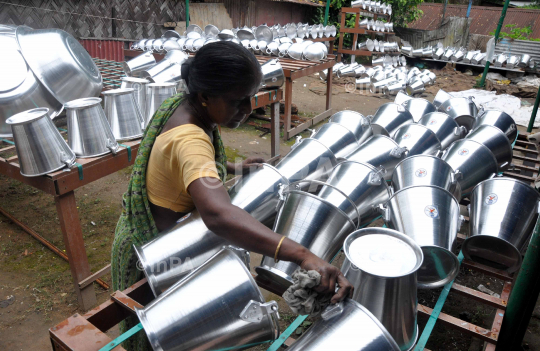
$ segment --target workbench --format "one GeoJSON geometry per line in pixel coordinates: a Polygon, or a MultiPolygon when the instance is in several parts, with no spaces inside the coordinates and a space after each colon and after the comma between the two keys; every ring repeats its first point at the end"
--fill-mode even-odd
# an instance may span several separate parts
{"type": "MultiPolygon", "coordinates": [[[[81,309],[87,310],[96,305],[96,297],[92,282],[97,281],[103,288],[108,289],[108,285],[98,278],[110,272],[110,264],[104,267],[95,273],[91,273],[84,243],[82,229],[78,213],[74,191],[85,185],[121,170],[133,164],[138,150],[141,139],[122,142],[119,152],[115,155],[109,154],[100,157],[75,159],[79,166],[72,168],[69,172],[59,171],[37,177],[26,177],[21,175],[18,158],[15,154],[15,147],[11,139],[0,139],[0,174],[34,187],[54,197],[58,216],[65,246],[66,254],[40,235],[9,214],[7,210],[0,208],[0,212],[44,244],[50,249],[69,263],[75,292],[81,309]]],[[[279,157],[279,102],[283,96],[283,92],[280,88],[276,90],[260,91],[251,99],[252,109],[271,105],[271,158],[279,157]]],[[[107,89],[114,88],[114,78],[109,78],[110,83],[106,85],[107,89]]],[[[68,131],[61,129],[61,133],[65,136],[68,131]]]]}
{"type": "MultiPolygon", "coordinates": [[[[327,55],[329,57],[319,62],[300,60],[296,60],[289,58],[278,58],[283,68],[285,77],[285,93],[284,102],[285,106],[284,115],[284,139],[287,140],[332,115],[331,105],[332,77],[331,73],[327,76],[326,103],[326,109],[320,114],[308,120],[301,124],[291,128],[292,93],[294,80],[328,69],[331,70],[336,62],[334,55],[327,55]]],[[[124,54],[127,60],[140,55],[143,51],[128,50],[124,50],[124,54]]],[[[271,59],[277,58],[270,56],[255,55],[258,61],[262,64],[271,59]]],[[[316,39],[313,41],[330,41],[333,47],[333,38],[320,38],[320,40],[316,39]]],[[[163,59],[164,55],[155,53],[154,54],[156,61],[163,59]]]]}

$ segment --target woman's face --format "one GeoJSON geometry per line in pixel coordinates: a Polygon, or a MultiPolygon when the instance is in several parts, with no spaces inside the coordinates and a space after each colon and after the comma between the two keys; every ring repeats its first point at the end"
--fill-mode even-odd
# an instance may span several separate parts
{"type": "Polygon", "coordinates": [[[231,128],[236,128],[245,121],[252,111],[251,102],[252,97],[257,93],[259,85],[237,89],[215,97],[209,97],[205,98],[207,106],[206,109],[210,118],[219,125],[231,128]]]}

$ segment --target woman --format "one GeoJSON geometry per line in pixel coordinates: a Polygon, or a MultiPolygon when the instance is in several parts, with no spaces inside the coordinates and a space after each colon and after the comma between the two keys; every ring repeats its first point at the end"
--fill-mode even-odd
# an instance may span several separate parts
{"type": "MultiPolygon", "coordinates": [[[[187,94],[179,94],[166,100],[155,114],[142,140],[124,200],[124,209],[116,229],[112,255],[113,290],[124,290],[143,278],[143,273],[136,268],[137,259],[132,244],[141,245],[156,237],[158,233],[175,224],[178,219],[196,208],[208,228],[239,247],[281,260],[294,262],[305,269],[318,271],[322,277],[317,291],[324,293],[335,292],[336,283],[341,287],[332,298],[332,304],[342,300],[352,292],[352,287],[338,269],[316,256],[303,246],[272,231],[260,223],[243,210],[233,205],[223,184],[227,171],[245,171],[252,165],[263,161],[259,159],[249,159],[238,165],[228,164],[217,126],[236,128],[251,114],[251,99],[258,91],[262,77],[260,66],[254,55],[241,46],[231,42],[217,42],[203,46],[195,56],[182,65],[182,74],[187,86],[187,94]]],[[[146,345],[143,337],[131,342],[130,349],[144,349],[146,345]]],[[[122,329],[134,326],[138,321],[131,319],[122,329]]]]}

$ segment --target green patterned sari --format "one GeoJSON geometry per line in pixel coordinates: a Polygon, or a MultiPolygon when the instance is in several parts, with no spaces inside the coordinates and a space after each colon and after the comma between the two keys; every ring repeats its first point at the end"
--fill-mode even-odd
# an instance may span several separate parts
{"type": "MultiPolygon", "coordinates": [[[[153,116],[144,134],[138,150],[129,182],[127,191],[123,196],[123,211],[117,224],[112,250],[111,269],[113,290],[123,291],[145,277],[143,271],[137,269],[137,257],[132,245],[140,246],[155,238],[159,234],[151,212],[146,187],[146,171],[151,151],[155,141],[166,123],[180,104],[184,101],[184,94],[180,93],[165,100],[153,116]]],[[[218,165],[226,165],[227,160],[221,137],[217,128],[213,132],[213,143],[215,151],[215,158],[219,175],[223,182],[226,177],[226,169],[218,165]]],[[[129,350],[152,350],[147,340],[145,333],[141,331],[123,343],[123,347],[129,350]]],[[[137,317],[129,317],[119,325],[122,334],[139,323],[137,317]]]]}

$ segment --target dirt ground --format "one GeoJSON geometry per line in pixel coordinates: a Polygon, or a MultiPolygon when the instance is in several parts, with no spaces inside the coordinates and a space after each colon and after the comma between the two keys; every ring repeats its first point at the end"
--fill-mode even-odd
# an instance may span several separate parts
{"type": "MultiPolygon", "coordinates": [[[[0,350],[51,350],[51,345],[48,336],[48,329],[73,314],[84,312],[79,307],[73,290],[69,265],[0,214],[0,302],[13,295],[12,303],[4,307],[0,303],[0,350]]],[[[95,272],[110,262],[110,251],[117,219],[121,211],[121,196],[126,189],[130,172],[128,168],[78,189],[76,195],[86,248],[91,268],[95,272]]],[[[31,187],[0,175],[0,206],[60,248],[64,247],[53,198],[31,187]]],[[[252,156],[270,157],[270,134],[261,137],[262,132],[249,125],[244,125],[236,130],[224,130],[223,137],[230,160],[252,156]]],[[[373,114],[380,105],[394,99],[361,91],[347,92],[349,79],[335,81],[332,100],[334,111],[348,109],[358,111],[365,115],[373,114]]],[[[312,117],[324,109],[324,83],[315,75],[294,81],[293,101],[298,107],[301,116],[312,117]]],[[[494,309],[450,293],[443,311],[457,317],[465,318],[482,327],[489,328],[494,314],[494,309]]],[[[427,347],[432,350],[478,351],[482,349],[482,344],[469,336],[444,328],[439,322],[427,347]]],[[[451,69],[436,71],[438,81],[421,96],[431,101],[440,87],[450,92],[473,88],[475,77],[464,75],[451,69]]],[[[464,270],[457,280],[461,284],[475,289],[480,283],[500,294],[502,282],[493,278],[464,270]]],[[[536,310],[525,339],[528,350],[540,350],[540,312],[536,310]]],[[[282,331],[295,318],[280,298],[267,293],[267,297],[279,301],[282,331]]],[[[432,307],[438,297],[440,290],[419,292],[419,302],[432,307]]],[[[107,300],[112,291],[94,285],[99,303],[107,300]]],[[[289,151],[292,141],[280,144],[280,152],[283,156],[289,151]]],[[[260,263],[260,255],[252,254],[252,267],[260,263]]],[[[344,255],[340,255],[334,264],[339,267],[344,255]]],[[[114,327],[109,333],[113,337],[119,333],[114,327]]],[[[420,331],[426,321],[419,318],[420,331]]],[[[110,275],[103,278],[110,285],[110,275]]]]}

